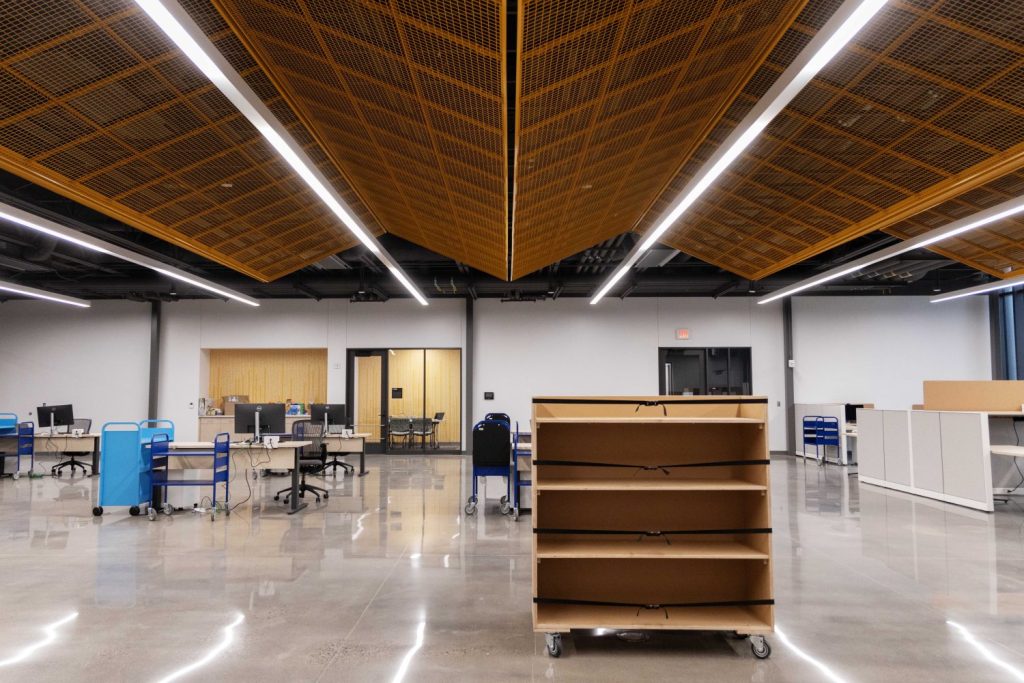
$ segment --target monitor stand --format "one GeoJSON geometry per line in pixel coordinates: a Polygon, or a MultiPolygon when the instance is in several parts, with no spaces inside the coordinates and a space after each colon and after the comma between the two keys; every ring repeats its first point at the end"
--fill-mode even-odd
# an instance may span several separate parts
{"type": "Polygon", "coordinates": [[[54,415],[51,411],[50,418],[50,436],[53,437],[56,435],[56,428],[55,424],[54,415]]]}

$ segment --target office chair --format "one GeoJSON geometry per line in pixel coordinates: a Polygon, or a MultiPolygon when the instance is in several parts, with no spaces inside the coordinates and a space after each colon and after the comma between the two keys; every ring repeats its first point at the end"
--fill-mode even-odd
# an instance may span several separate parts
{"type": "MultiPolygon", "coordinates": [[[[312,441],[312,446],[300,448],[298,464],[300,469],[301,479],[299,486],[298,496],[302,498],[307,490],[315,494],[317,503],[321,502],[321,493],[325,499],[329,497],[329,493],[326,489],[306,484],[306,473],[321,473],[326,465],[326,457],[323,451],[323,424],[313,424],[310,420],[298,420],[292,424],[292,439],[296,441],[312,441]]],[[[274,500],[279,500],[281,495],[287,492],[283,502],[287,504],[294,492],[292,486],[281,490],[274,496],[274,500]]]]}
{"type": "Polygon", "coordinates": [[[396,437],[401,437],[404,446],[407,445],[411,436],[411,419],[407,417],[393,417],[389,416],[388,427],[388,440],[389,448],[394,447],[395,443],[396,437]]]}
{"type": "Polygon", "coordinates": [[[485,416],[485,420],[492,420],[505,422],[511,425],[511,419],[509,415],[505,413],[487,413],[485,416]]]}
{"type": "MultiPolygon", "coordinates": [[[[88,468],[92,467],[92,463],[83,462],[76,459],[76,454],[71,452],[69,459],[59,463],[51,468],[51,475],[60,477],[64,468],[71,467],[71,475],[73,476],[76,467],[80,467],[85,475],[89,474],[88,468]]],[[[78,418],[73,421],[72,426],[65,433],[70,434],[72,430],[78,429],[82,429],[85,434],[90,434],[92,420],[87,418],[78,418]]]]}
{"type": "Polygon", "coordinates": [[[354,466],[343,461],[339,460],[339,453],[328,454],[326,440],[320,445],[324,463],[322,469],[325,473],[327,469],[331,469],[332,473],[336,476],[338,466],[344,469],[344,473],[353,473],[355,469],[354,466]],[[328,456],[332,458],[330,461],[327,460],[328,456]]]}

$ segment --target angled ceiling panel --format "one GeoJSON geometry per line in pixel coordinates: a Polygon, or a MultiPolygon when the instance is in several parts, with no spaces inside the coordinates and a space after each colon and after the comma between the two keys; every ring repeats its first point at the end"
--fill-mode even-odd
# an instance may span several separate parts
{"type": "MultiPolygon", "coordinates": [[[[0,167],[96,209],[137,228],[261,280],[272,280],[357,243],[255,130],[130,0],[7,0],[0,4],[0,25],[7,27],[0,48],[0,167]]],[[[185,3],[215,44],[291,132],[372,232],[382,232],[372,213],[323,154],[234,35],[203,0],[185,3]]]]}
{"type": "MultiPolygon", "coordinates": [[[[1017,0],[891,0],[876,18],[776,119],[763,134],[663,241],[667,244],[743,276],[758,279],[863,234],[887,228],[899,236],[912,236],[943,213],[951,215],[972,205],[983,206],[986,186],[1024,166],[1024,6],[1017,0]],[[911,221],[911,215],[937,207],[937,212],[911,221]],[[956,201],[956,195],[979,190],[956,201]]],[[[715,131],[639,226],[647,230],[695,171],[829,17],[839,0],[811,3],[748,85],[715,131]]],[[[991,272],[1007,267],[1019,269],[1018,229],[995,227],[952,246],[940,246],[944,253],[991,272]]],[[[1014,185],[1010,177],[1002,187],[1014,185]]]]}
{"type": "Polygon", "coordinates": [[[507,274],[506,161],[504,75],[504,3],[499,0],[408,0],[387,2],[319,0],[213,0],[221,12],[272,77],[276,85],[321,144],[334,164],[348,177],[389,232],[505,280],[507,274]]]}
{"type": "Polygon", "coordinates": [[[690,2],[642,2],[634,0],[525,0],[521,3],[515,207],[514,211],[512,277],[517,278],[634,227],[654,200],[714,125],[802,8],[806,0],[694,0],[690,2]]]}

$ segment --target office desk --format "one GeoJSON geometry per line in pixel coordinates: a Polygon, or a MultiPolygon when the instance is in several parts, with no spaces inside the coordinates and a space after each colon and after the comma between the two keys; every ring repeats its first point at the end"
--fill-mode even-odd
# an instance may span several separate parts
{"type": "Polygon", "coordinates": [[[99,461],[99,455],[100,433],[91,433],[76,437],[69,434],[58,434],[51,436],[48,431],[38,432],[34,434],[36,454],[46,452],[84,454],[92,454],[92,476],[100,474],[99,461]]]}
{"type": "Polygon", "coordinates": [[[365,476],[368,472],[365,467],[365,439],[371,436],[369,433],[357,433],[349,437],[343,437],[339,434],[330,434],[323,437],[323,443],[326,445],[328,453],[354,454],[358,452],[360,461],[359,466],[358,476],[365,476]]]}
{"type": "MultiPolygon", "coordinates": [[[[231,463],[233,469],[238,455],[244,464],[241,470],[242,475],[251,479],[253,471],[264,469],[292,469],[292,485],[296,491],[300,482],[299,461],[299,449],[312,445],[312,441],[281,441],[274,449],[258,444],[231,443],[231,463]]],[[[209,458],[203,457],[191,458],[185,456],[171,459],[168,469],[209,469],[209,458]]],[[[213,442],[194,442],[174,441],[169,444],[170,449],[200,451],[213,450],[213,442]]],[[[307,503],[298,504],[299,497],[294,490],[287,514],[293,514],[306,507],[307,503]]]]}

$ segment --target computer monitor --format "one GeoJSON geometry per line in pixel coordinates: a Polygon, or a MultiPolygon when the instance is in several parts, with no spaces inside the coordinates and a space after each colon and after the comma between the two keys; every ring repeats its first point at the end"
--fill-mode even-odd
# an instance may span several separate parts
{"type": "Polygon", "coordinates": [[[260,436],[267,434],[285,434],[285,405],[281,403],[263,403],[261,404],[235,404],[235,419],[234,432],[240,434],[252,434],[260,436]]]}
{"type": "Polygon", "coordinates": [[[37,407],[37,411],[38,427],[55,429],[57,427],[72,427],[74,422],[73,410],[71,404],[48,406],[45,405],[37,407]]]}
{"type": "Polygon", "coordinates": [[[315,403],[310,405],[310,419],[313,424],[325,424],[325,426],[338,425],[343,426],[347,426],[347,417],[346,406],[343,404],[317,404],[315,403]]]}
{"type": "Polygon", "coordinates": [[[857,410],[864,407],[864,404],[845,404],[845,421],[848,423],[856,423],[857,419],[857,410]]]}

